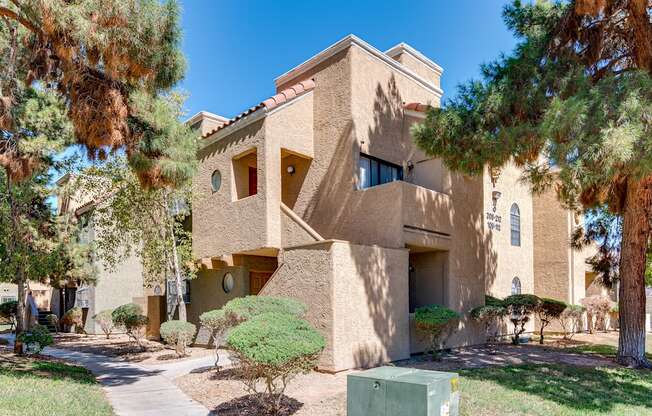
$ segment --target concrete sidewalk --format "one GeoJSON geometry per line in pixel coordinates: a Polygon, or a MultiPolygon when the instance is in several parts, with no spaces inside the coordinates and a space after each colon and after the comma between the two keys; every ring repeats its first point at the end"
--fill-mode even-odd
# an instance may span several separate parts
{"type": "MultiPolygon", "coordinates": [[[[82,365],[96,375],[98,380],[103,386],[117,416],[162,416],[166,415],[183,416],[204,416],[213,415],[205,407],[190,398],[177,388],[171,379],[164,375],[165,370],[148,368],[135,364],[123,362],[110,357],[99,355],[52,348],[44,349],[43,354],[82,365]]],[[[183,374],[179,368],[169,374],[183,374]]],[[[191,367],[187,365],[184,371],[191,367]]]]}

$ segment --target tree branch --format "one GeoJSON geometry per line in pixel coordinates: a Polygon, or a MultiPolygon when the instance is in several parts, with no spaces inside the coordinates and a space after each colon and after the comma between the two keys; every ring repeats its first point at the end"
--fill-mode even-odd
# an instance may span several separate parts
{"type": "Polygon", "coordinates": [[[28,29],[34,33],[41,35],[42,33],[40,29],[33,25],[30,21],[11,10],[4,7],[0,7],[0,16],[5,16],[18,22],[28,29]]]}

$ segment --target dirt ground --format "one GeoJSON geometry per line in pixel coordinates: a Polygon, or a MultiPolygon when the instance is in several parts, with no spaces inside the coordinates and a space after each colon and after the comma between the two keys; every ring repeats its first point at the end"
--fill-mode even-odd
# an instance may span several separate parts
{"type": "MultiPolygon", "coordinates": [[[[462,369],[529,364],[559,363],[580,366],[596,367],[615,366],[614,362],[607,358],[565,351],[564,348],[589,342],[602,343],[598,336],[595,340],[589,336],[568,342],[555,339],[545,345],[531,344],[515,346],[508,344],[499,344],[493,347],[479,346],[456,349],[444,354],[439,361],[433,361],[428,357],[416,356],[408,360],[396,362],[390,365],[430,370],[453,371],[462,369]]],[[[221,416],[250,416],[262,414],[255,400],[245,389],[243,383],[239,381],[234,371],[226,369],[219,373],[212,369],[192,373],[177,379],[176,384],[187,394],[221,416]]],[[[346,416],[346,377],[351,371],[333,374],[314,372],[298,376],[288,385],[283,416],[346,416]]]]}
{"type": "Polygon", "coordinates": [[[173,348],[160,342],[145,340],[143,341],[144,351],[140,350],[130,338],[123,334],[113,334],[108,341],[104,335],[89,335],[65,333],[54,335],[54,343],[53,347],[103,355],[115,357],[119,357],[125,361],[149,364],[177,361],[201,357],[214,354],[213,348],[195,347],[188,347],[186,357],[178,358],[173,348]]]}

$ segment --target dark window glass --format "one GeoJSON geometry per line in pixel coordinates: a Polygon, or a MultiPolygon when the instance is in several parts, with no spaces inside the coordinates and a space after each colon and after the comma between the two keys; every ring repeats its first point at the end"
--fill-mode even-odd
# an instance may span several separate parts
{"type": "Polygon", "coordinates": [[[398,180],[402,180],[402,168],[396,165],[365,155],[361,154],[359,160],[359,188],[363,189],[387,183],[398,180]]]}

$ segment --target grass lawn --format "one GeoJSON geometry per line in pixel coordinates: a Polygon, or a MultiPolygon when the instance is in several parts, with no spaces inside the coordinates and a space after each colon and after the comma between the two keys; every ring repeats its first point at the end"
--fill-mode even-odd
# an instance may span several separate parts
{"type": "MultiPolygon", "coordinates": [[[[585,345],[581,345],[574,347],[569,348],[566,350],[580,353],[593,354],[597,354],[602,355],[608,357],[615,357],[617,353],[617,347],[612,345],[600,344],[587,344],[585,345]]],[[[649,360],[652,360],[652,352],[649,352],[650,348],[648,346],[647,350],[646,355],[649,360]]]]}
{"type": "Polygon", "coordinates": [[[0,358],[0,415],[61,416],[73,415],[96,416],[108,416],[113,415],[112,409],[104,396],[103,392],[93,376],[84,368],[51,361],[19,357],[15,357],[11,354],[2,354],[0,358]]]}
{"type": "Polygon", "coordinates": [[[627,416],[652,415],[652,371],[626,369],[622,368],[598,368],[558,365],[524,365],[511,367],[464,370],[460,371],[461,414],[467,416],[538,415],[544,416],[555,415],[563,416],[618,415],[627,416]]]}

